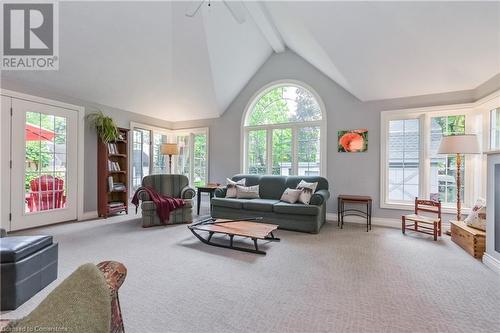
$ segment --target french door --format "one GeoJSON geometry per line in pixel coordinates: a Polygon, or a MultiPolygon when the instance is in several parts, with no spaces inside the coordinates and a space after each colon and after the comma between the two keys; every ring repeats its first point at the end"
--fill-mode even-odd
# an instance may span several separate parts
{"type": "Polygon", "coordinates": [[[18,230],[66,221],[75,220],[77,216],[77,163],[78,117],[77,112],[60,107],[14,98],[2,97],[2,110],[6,108],[10,102],[11,111],[11,139],[10,200],[11,230],[18,230]]]}

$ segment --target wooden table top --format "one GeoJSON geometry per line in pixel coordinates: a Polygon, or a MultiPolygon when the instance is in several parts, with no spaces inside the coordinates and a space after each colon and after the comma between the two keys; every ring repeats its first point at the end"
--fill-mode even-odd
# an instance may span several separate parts
{"type": "MultiPolygon", "coordinates": [[[[246,237],[261,239],[265,239],[265,237],[269,235],[269,233],[277,229],[278,225],[246,221],[236,221],[232,222],[229,222],[217,224],[203,224],[194,226],[193,229],[225,234],[246,237]]],[[[221,219],[217,219],[217,222],[223,222],[228,220],[221,219]]]]}
{"type": "Polygon", "coordinates": [[[363,202],[372,201],[372,198],[369,196],[351,195],[341,195],[343,194],[339,195],[338,194],[338,198],[343,200],[346,201],[358,201],[363,202]]]}
{"type": "Polygon", "coordinates": [[[208,184],[204,185],[196,186],[196,188],[201,189],[199,188],[204,189],[216,189],[220,187],[220,185],[214,184],[208,184]]]}

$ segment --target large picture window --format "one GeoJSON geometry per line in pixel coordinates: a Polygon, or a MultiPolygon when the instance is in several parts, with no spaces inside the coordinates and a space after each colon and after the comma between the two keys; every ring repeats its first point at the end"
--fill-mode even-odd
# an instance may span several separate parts
{"type": "Polygon", "coordinates": [[[279,83],[266,88],[253,100],[245,115],[243,132],[244,136],[243,158],[244,172],[252,174],[297,175],[319,175],[324,174],[323,157],[321,153],[325,144],[322,138],[325,133],[324,124],[326,120],[321,109],[319,98],[310,89],[294,83],[279,83]]]}
{"type": "Polygon", "coordinates": [[[462,156],[461,188],[457,189],[455,176],[457,172],[456,155],[443,155],[437,153],[441,140],[445,136],[477,133],[480,141],[483,115],[471,106],[460,106],[439,107],[382,112],[381,155],[381,208],[412,209],[415,197],[423,199],[438,197],[447,213],[453,213],[456,206],[457,191],[461,191],[462,204],[466,208],[471,207],[475,199],[483,194],[480,187],[475,183],[481,180],[482,164],[480,155],[468,155],[462,156]]]}

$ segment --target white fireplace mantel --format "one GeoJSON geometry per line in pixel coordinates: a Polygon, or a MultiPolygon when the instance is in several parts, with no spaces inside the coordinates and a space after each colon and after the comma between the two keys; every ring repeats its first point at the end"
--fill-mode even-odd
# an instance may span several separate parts
{"type": "Polygon", "coordinates": [[[491,151],[486,153],[487,155],[487,217],[486,244],[486,251],[483,257],[483,262],[493,270],[500,274],[500,244],[496,244],[495,242],[500,243],[500,239],[499,235],[495,236],[495,233],[499,234],[499,230],[495,230],[500,227],[500,197],[495,197],[500,195],[500,151],[491,151]]]}

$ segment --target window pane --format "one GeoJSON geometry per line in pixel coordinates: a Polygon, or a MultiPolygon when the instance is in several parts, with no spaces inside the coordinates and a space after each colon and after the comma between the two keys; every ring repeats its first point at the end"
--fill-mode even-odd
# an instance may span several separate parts
{"type": "Polygon", "coordinates": [[[264,174],[268,172],[266,166],[267,162],[266,157],[266,130],[254,130],[248,132],[248,173],[253,174],[264,174]]]}
{"type": "Polygon", "coordinates": [[[25,135],[25,181],[24,185],[25,195],[25,212],[29,213],[62,208],[66,207],[66,128],[67,118],[35,112],[26,112],[25,135]]]}
{"type": "Polygon", "coordinates": [[[420,137],[419,128],[420,124],[418,119],[409,119],[407,120],[394,120],[389,122],[388,149],[389,170],[388,183],[388,199],[392,201],[411,201],[419,195],[419,151],[420,137]]]}
{"type": "Polygon", "coordinates": [[[208,181],[206,172],[207,168],[207,134],[195,134],[194,137],[194,176],[193,174],[194,179],[192,181],[195,186],[205,185],[208,181]]]}
{"type": "Polygon", "coordinates": [[[189,143],[190,139],[190,135],[183,135],[181,136],[177,136],[177,141],[179,150],[179,154],[177,157],[177,173],[184,175],[190,179],[190,147],[189,143]]]}
{"type": "Polygon", "coordinates": [[[247,122],[247,125],[260,125],[293,122],[315,121],[321,119],[321,111],[319,105],[313,95],[308,91],[302,88],[294,86],[282,86],[273,88],[267,92],[258,100],[254,106],[247,122]]]}
{"type": "Polygon", "coordinates": [[[490,149],[495,150],[500,149],[500,107],[490,111],[490,149]]]}
{"type": "Polygon", "coordinates": [[[163,143],[167,143],[167,136],[160,133],[153,133],[153,167],[152,174],[165,174],[169,172],[168,165],[168,156],[161,154],[161,146],[163,143]]]}
{"type": "Polygon", "coordinates": [[[150,167],[150,131],[141,129],[134,129],[133,134],[133,154],[132,177],[133,183],[132,185],[134,190],[141,186],[142,181],[143,177],[149,175],[150,167]]]}
{"type": "MultiPolygon", "coordinates": [[[[435,117],[431,118],[430,162],[430,193],[439,193],[440,200],[444,203],[456,203],[456,155],[441,155],[436,153],[443,136],[465,134],[465,115],[458,115],[456,116],[451,116],[435,117]]],[[[461,193],[464,193],[464,177],[465,171],[464,158],[462,155],[461,193]]],[[[462,194],[462,200],[464,198],[462,194]]]]}
{"type": "Polygon", "coordinates": [[[318,125],[313,127],[305,127],[298,130],[297,146],[298,168],[298,175],[303,176],[315,176],[320,175],[320,129],[318,125]]]}
{"type": "Polygon", "coordinates": [[[290,127],[285,129],[274,129],[272,132],[272,174],[277,175],[290,175],[292,172],[292,131],[290,127]]]}

